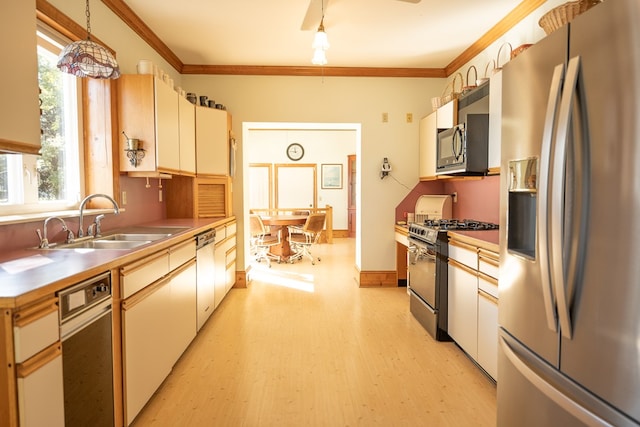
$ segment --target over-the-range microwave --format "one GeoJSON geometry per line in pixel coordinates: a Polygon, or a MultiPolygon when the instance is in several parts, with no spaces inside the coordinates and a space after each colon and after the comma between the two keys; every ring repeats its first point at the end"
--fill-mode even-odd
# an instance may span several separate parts
{"type": "Polygon", "coordinates": [[[436,175],[485,175],[488,171],[488,136],[489,114],[467,114],[465,123],[458,124],[452,128],[440,131],[437,136],[436,159],[436,175]]]}

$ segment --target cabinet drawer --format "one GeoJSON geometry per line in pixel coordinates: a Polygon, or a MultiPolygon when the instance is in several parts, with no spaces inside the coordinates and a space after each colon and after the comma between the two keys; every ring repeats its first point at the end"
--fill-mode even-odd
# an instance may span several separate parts
{"type": "Polygon", "coordinates": [[[123,267],[120,269],[122,292],[122,298],[126,298],[130,296],[169,273],[169,253],[165,250],[123,267]]]}
{"type": "Polygon", "coordinates": [[[195,241],[190,240],[188,241],[174,246],[169,249],[169,270],[172,271],[192,259],[196,257],[196,248],[195,241]]]}
{"type": "Polygon", "coordinates": [[[497,299],[499,297],[498,290],[498,281],[495,279],[482,273],[478,273],[478,288],[483,291],[497,299]]]}
{"type": "Polygon", "coordinates": [[[478,261],[477,250],[475,247],[454,241],[449,241],[449,258],[457,261],[477,271],[478,265],[478,261]]]}
{"type": "Polygon", "coordinates": [[[216,238],[216,243],[221,241],[225,239],[226,237],[226,226],[216,227],[216,235],[215,240],[216,238]]]}
{"type": "Polygon", "coordinates": [[[228,237],[237,235],[236,234],[236,230],[237,226],[235,222],[227,225],[226,226],[226,236],[228,237]]]}
{"type": "Polygon", "coordinates": [[[489,252],[483,249],[480,249],[478,255],[478,267],[479,271],[483,273],[496,279],[500,278],[499,277],[499,255],[492,252],[489,252]]]}
{"type": "Polygon", "coordinates": [[[14,332],[15,362],[20,364],[45,348],[51,345],[59,340],[59,324],[57,298],[53,297],[16,313],[14,316],[14,332]]]}

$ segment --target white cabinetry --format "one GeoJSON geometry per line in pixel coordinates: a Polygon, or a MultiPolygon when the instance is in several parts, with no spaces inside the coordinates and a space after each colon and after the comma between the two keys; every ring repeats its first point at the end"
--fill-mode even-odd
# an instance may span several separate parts
{"type": "Polygon", "coordinates": [[[455,99],[443,105],[436,110],[436,125],[437,129],[446,129],[454,127],[457,123],[457,117],[458,103],[457,99],[455,99]]]}
{"type": "Polygon", "coordinates": [[[178,97],[179,134],[179,145],[180,175],[194,176],[196,172],[195,117],[195,106],[183,97],[178,97]]]}
{"type": "Polygon", "coordinates": [[[122,303],[125,422],[129,425],[169,373],[172,367],[196,335],[196,277],[195,242],[190,240],[121,268],[121,281],[122,293],[126,298],[122,303]]]}
{"type": "Polygon", "coordinates": [[[477,254],[470,248],[454,245],[450,243],[449,248],[448,283],[448,333],[472,359],[477,359],[477,275],[474,266],[466,265],[470,259],[475,259],[477,264],[477,254]]]}
{"type": "Polygon", "coordinates": [[[62,355],[58,323],[58,310],[55,296],[17,312],[14,316],[14,324],[13,328],[17,381],[19,426],[64,426],[64,405],[62,355]]]}
{"type": "Polygon", "coordinates": [[[219,175],[229,175],[229,143],[228,138],[229,124],[229,115],[227,111],[218,109],[196,106],[196,170],[198,176],[219,175]]]}
{"type": "Polygon", "coordinates": [[[31,0],[3,2],[0,18],[0,38],[3,42],[2,50],[3,56],[7,62],[0,69],[0,92],[2,96],[0,103],[0,152],[8,152],[38,154],[40,147],[40,129],[38,76],[36,26],[35,14],[36,10],[36,0],[31,0]]]}
{"type": "Polygon", "coordinates": [[[223,299],[235,283],[236,267],[236,222],[234,221],[216,228],[216,239],[214,256],[215,264],[215,275],[216,273],[214,294],[215,300],[215,307],[217,308],[223,299]]]}
{"type": "Polygon", "coordinates": [[[449,243],[448,290],[448,333],[468,355],[474,359],[491,377],[497,380],[498,324],[498,271],[499,267],[498,254],[492,251],[474,246],[451,238],[449,243]]]}
{"type": "Polygon", "coordinates": [[[501,152],[501,126],[502,104],[502,71],[498,71],[497,73],[493,74],[490,80],[489,95],[489,135],[488,158],[488,168],[490,174],[496,174],[500,173],[501,152]]]}
{"type": "Polygon", "coordinates": [[[421,180],[433,179],[436,174],[436,147],[437,131],[436,120],[437,112],[433,112],[420,120],[419,129],[419,176],[421,180]]]}

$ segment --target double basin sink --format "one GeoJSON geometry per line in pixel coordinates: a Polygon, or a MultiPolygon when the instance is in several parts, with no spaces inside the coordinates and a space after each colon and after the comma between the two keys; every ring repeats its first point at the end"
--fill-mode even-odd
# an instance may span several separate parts
{"type": "Polygon", "coordinates": [[[96,237],[92,237],[69,243],[63,243],[49,246],[49,249],[132,249],[159,240],[170,237],[174,234],[181,232],[188,228],[183,227],[133,227],[133,228],[117,231],[112,234],[96,237]]]}

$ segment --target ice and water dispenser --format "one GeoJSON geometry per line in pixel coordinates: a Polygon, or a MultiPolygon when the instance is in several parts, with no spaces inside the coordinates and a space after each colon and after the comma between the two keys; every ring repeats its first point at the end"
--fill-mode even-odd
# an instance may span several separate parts
{"type": "Polygon", "coordinates": [[[537,158],[526,159],[509,161],[508,221],[507,234],[507,247],[509,251],[533,259],[535,259],[536,234],[537,188],[537,158]]]}

